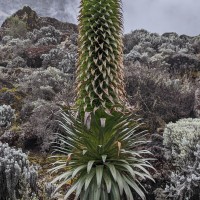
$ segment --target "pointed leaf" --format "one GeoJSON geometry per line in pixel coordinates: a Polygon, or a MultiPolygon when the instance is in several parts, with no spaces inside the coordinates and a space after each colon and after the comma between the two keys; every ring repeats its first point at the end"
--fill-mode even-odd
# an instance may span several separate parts
{"type": "Polygon", "coordinates": [[[91,160],[93,161],[89,161],[87,165],[87,173],[90,173],[90,171],[95,161],[96,160],[91,160]]]}
{"type": "Polygon", "coordinates": [[[100,187],[101,185],[103,173],[104,167],[103,165],[100,165],[96,167],[96,172],[97,186],[100,187]]]}

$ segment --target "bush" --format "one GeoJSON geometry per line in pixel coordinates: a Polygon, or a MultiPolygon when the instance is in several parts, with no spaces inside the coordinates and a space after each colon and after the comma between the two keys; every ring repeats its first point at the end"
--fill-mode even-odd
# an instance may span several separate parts
{"type": "Polygon", "coordinates": [[[181,118],[186,118],[191,116],[193,111],[194,101],[194,90],[187,80],[171,79],[169,73],[158,69],[151,69],[138,63],[137,65],[128,65],[125,72],[126,76],[126,90],[129,96],[129,100],[131,104],[136,106],[139,110],[139,114],[145,119],[151,130],[155,130],[156,128],[164,126],[166,122],[175,121],[181,118]]]}
{"type": "Polygon", "coordinates": [[[27,38],[29,38],[32,42],[33,43],[37,45],[42,45],[59,44],[61,41],[61,33],[60,31],[55,29],[56,28],[52,26],[48,26],[46,27],[42,27],[39,31],[38,29],[34,29],[33,32],[28,32],[27,34],[27,38]]]}
{"type": "Polygon", "coordinates": [[[0,107],[0,127],[6,127],[10,126],[13,121],[15,118],[15,113],[14,115],[15,110],[10,107],[12,106],[8,105],[3,105],[1,106],[0,107]]]}
{"type": "Polygon", "coordinates": [[[57,114],[60,109],[60,107],[52,103],[47,102],[43,100],[39,100],[32,103],[33,108],[31,112],[31,114],[27,122],[28,123],[25,123],[21,126],[24,133],[25,133],[21,139],[22,140],[24,144],[24,148],[30,150],[36,149],[41,151],[42,152],[48,152],[50,147],[51,147],[53,141],[55,140],[54,133],[59,131],[59,129],[57,119],[57,114]]]}
{"type": "Polygon", "coordinates": [[[7,36],[9,35],[5,36],[2,38],[2,44],[5,45],[11,40],[14,38],[11,36],[7,36]]]}
{"type": "Polygon", "coordinates": [[[36,195],[37,191],[37,186],[36,182],[37,178],[37,173],[36,169],[32,166],[29,165],[28,156],[19,149],[17,150],[8,146],[8,144],[2,144],[0,141],[0,200],[5,200],[30,199],[36,195]]]}
{"type": "Polygon", "coordinates": [[[60,70],[65,73],[71,73],[71,74],[75,71],[75,67],[76,53],[73,51],[68,51],[70,50],[63,48],[59,48],[58,46],[58,48],[50,50],[51,51],[47,54],[44,54],[40,57],[43,59],[42,64],[43,67],[45,68],[50,67],[48,66],[54,67],[60,70]]]}
{"type": "Polygon", "coordinates": [[[25,50],[29,48],[31,45],[31,41],[28,39],[24,40],[18,39],[20,38],[15,39],[9,38],[6,39],[6,35],[5,38],[5,43],[4,45],[0,45],[0,61],[4,61],[2,62],[8,61],[8,60],[12,62],[12,60],[16,58],[17,56],[21,57],[25,56],[24,55],[25,50]]]}
{"type": "Polygon", "coordinates": [[[27,32],[27,25],[23,20],[19,19],[20,18],[16,16],[14,17],[9,18],[8,24],[9,22],[9,26],[10,27],[6,28],[6,34],[15,38],[21,38],[25,37],[25,36],[27,32]]]}
{"type": "Polygon", "coordinates": [[[26,66],[26,62],[22,57],[18,56],[16,57],[11,61],[9,61],[7,67],[11,68],[15,68],[22,67],[22,68],[26,66]]]}
{"type": "MultiPolygon", "coordinates": [[[[67,101],[71,101],[73,97],[74,90],[72,90],[73,82],[73,75],[69,75],[64,73],[57,69],[52,67],[50,67],[42,71],[38,70],[36,70],[32,73],[26,76],[24,74],[20,81],[19,85],[20,83],[21,90],[23,90],[27,91],[31,89],[31,93],[32,93],[30,97],[32,101],[40,99],[50,100],[54,99],[54,96],[57,96],[58,93],[63,93],[67,95],[68,97],[67,101]]],[[[66,99],[61,99],[58,101],[66,101],[66,99]]]]}
{"type": "Polygon", "coordinates": [[[194,119],[191,118],[187,119],[182,119],[174,123],[169,123],[166,127],[163,134],[164,138],[165,154],[166,159],[172,162],[175,168],[171,175],[171,183],[167,186],[165,190],[169,197],[182,200],[188,199],[199,199],[200,181],[200,119],[194,119]]]}
{"type": "Polygon", "coordinates": [[[195,119],[189,118],[187,119],[182,119],[178,121],[175,123],[169,122],[171,123],[167,124],[163,134],[164,134],[164,143],[166,150],[168,150],[169,159],[174,159],[179,162],[179,164],[185,163],[183,162],[187,159],[195,158],[194,157],[194,151],[196,150],[196,146],[200,141],[200,119],[195,119]]]}

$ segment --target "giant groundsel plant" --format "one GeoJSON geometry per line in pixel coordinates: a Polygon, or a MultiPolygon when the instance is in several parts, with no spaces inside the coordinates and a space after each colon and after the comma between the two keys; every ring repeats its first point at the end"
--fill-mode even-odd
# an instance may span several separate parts
{"type": "Polygon", "coordinates": [[[123,77],[122,50],[122,25],[121,0],[81,0],[81,8],[79,18],[79,54],[77,74],[77,100],[76,102],[80,109],[84,109],[84,111],[95,111],[100,108],[102,108],[109,113],[111,108],[115,107],[115,110],[119,110],[121,105],[122,107],[125,102],[125,97],[123,77]]]}
{"type": "Polygon", "coordinates": [[[58,143],[56,148],[58,160],[54,164],[54,166],[51,171],[58,174],[53,183],[59,182],[56,192],[66,184],[72,183],[71,187],[66,193],[64,199],[67,199],[73,192],[75,199],[86,200],[133,200],[134,196],[138,195],[144,200],[145,198],[145,188],[141,185],[141,180],[152,179],[148,169],[154,169],[149,162],[149,152],[138,147],[146,143],[145,136],[145,132],[140,132],[136,129],[140,126],[132,113],[128,112],[126,105],[126,101],[124,89],[122,57],[122,25],[121,0],[81,0],[81,6],[79,18],[79,56],[77,72],[77,96],[76,100],[77,112],[68,111],[62,113],[62,119],[60,123],[63,130],[63,134],[58,134],[58,143]]]}

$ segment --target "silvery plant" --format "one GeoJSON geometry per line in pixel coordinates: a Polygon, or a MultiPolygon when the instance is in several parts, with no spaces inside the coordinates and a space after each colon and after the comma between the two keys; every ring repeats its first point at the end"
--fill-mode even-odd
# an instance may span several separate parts
{"type": "Polygon", "coordinates": [[[8,105],[0,105],[0,127],[6,127],[10,126],[12,122],[15,118],[15,110],[10,107],[12,106],[8,105]]]}
{"type": "Polygon", "coordinates": [[[21,149],[17,149],[17,150],[8,146],[8,144],[4,144],[0,142],[0,200],[16,200],[20,199],[21,200],[34,199],[37,195],[37,183],[36,185],[37,177],[37,171],[35,167],[30,165],[28,160],[28,156],[24,153],[23,153],[21,149]]]}
{"type": "Polygon", "coordinates": [[[182,119],[175,123],[169,123],[166,127],[164,134],[164,142],[166,154],[166,158],[173,163],[175,167],[175,171],[172,172],[170,179],[171,180],[170,184],[166,186],[165,191],[168,195],[169,198],[183,200],[196,199],[200,199],[200,193],[199,195],[200,185],[200,119],[194,119],[188,118],[190,119],[182,119]]]}

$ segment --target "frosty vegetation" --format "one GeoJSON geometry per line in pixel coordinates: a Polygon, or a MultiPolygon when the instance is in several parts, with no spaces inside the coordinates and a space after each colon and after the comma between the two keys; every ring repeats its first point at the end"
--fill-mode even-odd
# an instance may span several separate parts
{"type": "Polygon", "coordinates": [[[20,149],[17,150],[8,146],[8,144],[2,144],[0,141],[0,195],[0,199],[3,200],[8,199],[12,200],[23,199],[30,199],[34,197],[36,195],[37,191],[37,173],[36,169],[32,166],[29,165],[29,163],[27,155],[23,153],[20,149]]]}
{"type": "MultiPolygon", "coordinates": [[[[155,198],[154,191],[161,191],[165,198],[174,199],[182,198],[182,200],[200,198],[196,196],[200,188],[200,159],[199,135],[200,97],[200,74],[199,70],[200,62],[200,36],[191,37],[174,33],[166,33],[161,35],[143,30],[136,30],[123,36],[124,48],[125,83],[128,100],[145,123],[144,129],[148,129],[155,141],[150,148],[155,144],[155,152],[160,152],[158,161],[154,164],[163,168],[158,170],[156,180],[159,185],[149,185],[149,198],[155,198]],[[157,130],[164,129],[164,134],[157,130]]],[[[55,139],[54,134],[60,131],[57,120],[60,107],[65,108],[74,101],[74,93],[77,52],[77,32],[63,33],[61,29],[49,25],[26,33],[19,37],[8,34],[0,39],[0,141],[31,151],[38,151],[48,155],[52,143],[55,139]]],[[[36,192],[31,184],[30,175],[36,171],[28,164],[27,156],[19,150],[15,150],[0,142],[0,159],[4,160],[1,170],[6,181],[5,167],[8,166],[12,169],[9,173],[17,174],[15,178],[28,186],[20,195],[27,195],[27,191],[36,192]],[[26,173],[21,169],[21,165],[26,169],[26,173]]],[[[6,191],[13,190],[8,194],[17,198],[19,194],[13,185],[6,185],[0,189],[6,191]]],[[[46,189],[51,197],[54,186],[48,185],[46,189]]],[[[12,180],[14,185],[16,180],[12,180]]]]}
{"type": "Polygon", "coordinates": [[[176,199],[182,199],[180,200],[190,199],[193,197],[199,198],[200,182],[200,119],[193,119],[189,118],[187,119],[182,119],[174,123],[169,123],[166,127],[163,136],[164,136],[165,156],[167,160],[172,162],[175,167],[175,171],[171,172],[171,184],[167,185],[165,191],[169,197],[173,197],[176,199]]]}
{"type": "Polygon", "coordinates": [[[8,105],[3,105],[1,106],[0,107],[0,127],[6,127],[10,126],[13,121],[15,118],[15,110],[10,107],[12,106],[8,105]]]}

